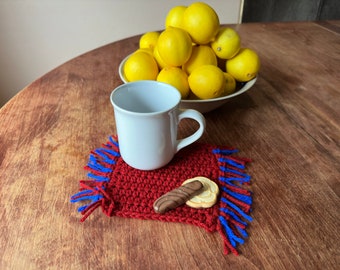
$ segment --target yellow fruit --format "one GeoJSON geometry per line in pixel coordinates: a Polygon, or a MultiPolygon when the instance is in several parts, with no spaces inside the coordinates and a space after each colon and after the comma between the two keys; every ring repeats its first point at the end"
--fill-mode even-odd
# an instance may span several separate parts
{"type": "Polygon", "coordinates": [[[151,55],[152,57],[153,55],[153,50],[150,48],[140,48],[138,49],[134,52],[139,52],[140,51],[145,52],[151,55]]]}
{"type": "Polygon", "coordinates": [[[238,34],[234,29],[228,27],[224,27],[219,30],[219,31],[215,39],[211,44],[211,46],[217,56],[218,57],[222,59],[229,59],[235,56],[240,49],[241,44],[241,40],[239,35],[238,34]]]}
{"type": "Polygon", "coordinates": [[[189,33],[193,41],[198,44],[207,44],[213,40],[217,33],[219,29],[220,25],[219,18],[213,8],[206,4],[201,2],[195,2],[188,6],[184,12],[183,17],[182,23],[182,27],[189,33]]]}
{"type": "Polygon", "coordinates": [[[182,67],[184,71],[188,74],[189,74],[196,68],[202,65],[213,65],[217,66],[217,58],[212,48],[207,45],[196,45],[198,46],[193,46],[192,53],[190,58],[182,67]]]}
{"type": "Polygon", "coordinates": [[[153,50],[157,43],[158,38],[160,34],[159,32],[148,32],[144,34],[143,34],[140,39],[139,42],[139,48],[149,48],[153,50]]]}
{"type": "Polygon", "coordinates": [[[236,89],[236,82],[234,78],[229,74],[224,72],[224,75],[226,82],[225,88],[223,92],[223,95],[228,95],[234,93],[236,89]]]}
{"type": "Polygon", "coordinates": [[[173,86],[178,89],[181,94],[182,99],[187,97],[189,93],[190,89],[189,90],[188,77],[187,75],[181,68],[177,67],[164,67],[159,73],[157,77],[157,81],[167,83],[173,86]]]}
{"type": "Polygon", "coordinates": [[[241,48],[237,55],[235,56],[231,59],[227,60],[226,65],[226,71],[238,81],[242,82],[246,82],[256,77],[257,74],[260,68],[260,60],[256,52],[248,48],[241,48]]]}
{"type": "Polygon", "coordinates": [[[155,60],[149,53],[141,51],[136,51],[138,52],[133,53],[127,60],[124,65],[123,71],[126,78],[129,82],[141,80],[156,80],[159,71],[158,68],[157,63],[155,60]]]}
{"type": "Polygon", "coordinates": [[[190,58],[192,50],[192,42],[190,37],[188,33],[181,29],[173,27],[169,27],[162,32],[159,37],[157,44],[158,53],[167,65],[172,66],[181,66],[190,58]]]}
{"type": "Polygon", "coordinates": [[[165,23],[165,28],[172,27],[182,28],[182,19],[186,6],[176,6],[172,8],[171,8],[169,12],[167,13],[165,23]]]}
{"type": "Polygon", "coordinates": [[[208,99],[220,97],[224,93],[226,81],[223,73],[221,69],[214,65],[204,65],[197,68],[189,75],[188,80],[190,88],[194,95],[201,99],[208,99]]]}
{"type": "Polygon", "coordinates": [[[164,61],[159,54],[157,44],[154,50],[153,55],[158,65],[159,69],[161,69],[167,66],[168,66],[164,61]]]}

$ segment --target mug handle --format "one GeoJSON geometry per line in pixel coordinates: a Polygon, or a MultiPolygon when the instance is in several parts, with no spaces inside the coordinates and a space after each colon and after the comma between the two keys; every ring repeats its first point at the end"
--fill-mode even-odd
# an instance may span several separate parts
{"type": "Polygon", "coordinates": [[[204,116],[199,112],[195,110],[191,109],[187,109],[185,110],[181,110],[179,114],[178,115],[178,122],[185,118],[189,118],[194,120],[198,122],[199,124],[199,128],[196,132],[189,136],[183,139],[177,140],[176,143],[177,143],[176,148],[176,153],[181,149],[191,144],[197,140],[202,136],[205,129],[206,124],[204,116]]]}

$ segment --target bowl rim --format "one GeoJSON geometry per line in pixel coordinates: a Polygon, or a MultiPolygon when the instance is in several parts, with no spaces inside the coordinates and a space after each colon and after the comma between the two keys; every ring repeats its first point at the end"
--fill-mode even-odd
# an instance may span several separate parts
{"type": "MultiPolygon", "coordinates": [[[[208,103],[212,102],[221,101],[240,95],[245,92],[249,90],[255,83],[257,80],[257,75],[256,77],[249,81],[245,82],[245,84],[238,90],[231,94],[224,96],[216,98],[208,99],[181,99],[181,102],[186,103],[208,103]]],[[[123,72],[123,67],[128,58],[131,54],[129,54],[120,62],[119,66],[119,70],[118,70],[120,78],[124,83],[129,83],[126,79],[126,78],[123,72]]]]}

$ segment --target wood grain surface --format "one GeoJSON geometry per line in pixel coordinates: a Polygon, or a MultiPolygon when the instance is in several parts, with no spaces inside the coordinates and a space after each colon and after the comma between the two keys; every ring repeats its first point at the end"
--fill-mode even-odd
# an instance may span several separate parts
{"type": "MultiPolygon", "coordinates": [[[[253,23],[232,25],[241,35],[243,46],[252,48],[258,52],[263,64],[257,82],[251,90],[214,111],[206,114],[207,128],[200,141],[208,143],[234,146],[240,150],[239,155],[253,159],[246,170],[252,177],[251,189],[254,193],[253,220],[248,229],[250,236],[239,250],[240,256],[224,255],[220,235],[191,225],[125,218],[108,218],[98,209],[83,223],[79,223],[80,215],[69,201],[71,195],[78,191],[78,181],[87,177],[83,167],[87,162],[90,151],[100,146],[115,130],[113,111],[109,98],[111,91],[121,83],[117,70],[122,59],[137,48],[139,36],[112,43],[84,54],[60,66],[33,82],[7,103],[0,111],[0,269],[248,269],[339,269],[340,261],[339,257],[340,239],[339,235],[340,155],[340,76],[340,21],[277,23],[253,23]]],[[[191,121],[183,121],[180,128],[180,136],[189,133],[196,128],[191,121]]]]}

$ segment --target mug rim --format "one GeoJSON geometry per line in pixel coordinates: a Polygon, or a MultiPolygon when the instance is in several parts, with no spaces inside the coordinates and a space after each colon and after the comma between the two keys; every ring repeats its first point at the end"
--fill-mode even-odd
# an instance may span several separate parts
{"type": "Polygon", "coordinates": [[[110,97],[111,104],[113,105],[114,109],[117,109],[125,113],[140,116],[147,116],[163,114],[163,113],[168,112],[178,107],[181,100],[181,95],[178,89],[171,85],[166,83],[152,80],[141,80],[139,81],[129,82],[118,86],[111,92],[110,97]],[[122,91],[122,88],[127,88],[132,85],[151,85],[152,83],[153,87],[155,85],[161,85],[163,89],[164,87],[172,90],[175,95],[177,95],[176,100],[177,98],[176,104],[174,104],[170,107],[165,109],[151,112],[142,112],[134,111],[126,109],[119,105],[114,101],[114,97],[117,91],[122,91]]]}

